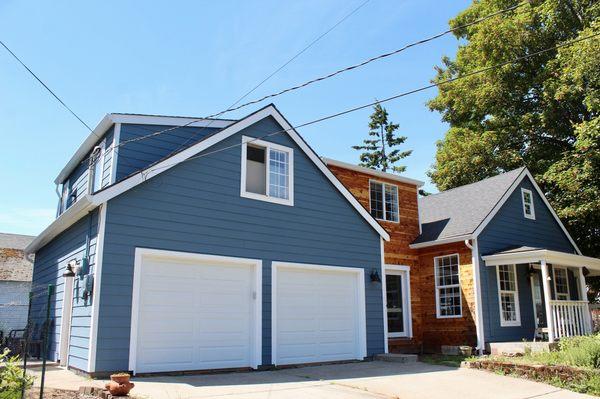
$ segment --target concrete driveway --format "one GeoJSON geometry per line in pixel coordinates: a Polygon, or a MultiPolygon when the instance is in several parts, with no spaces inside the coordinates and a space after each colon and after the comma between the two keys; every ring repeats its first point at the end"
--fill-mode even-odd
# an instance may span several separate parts
{"type": "MultiPolygon", "coordinates": [[[[368,362],[306,367],[273,371],[198,375],[133,378],[136,386],[131,393],[134,397],[160,399],[222,398],[249,399],[268,398],[272,399],[287,398],[347,398],[351,399],[370,398],[428,399],[432,398],[487,399],[577,399],[593,397],[559,389],[548,385],[476,370],[452,368],[421,363],[405,364],[375,361],[368,362]]],[[[85,378],[53,366],[47,374],[47,386],[64,389],[77,389],[83,385],[103,386],[104,382],[85,378]]],[[[39,370],[34,370],[33,374],[39,374],[39,370]]]]}

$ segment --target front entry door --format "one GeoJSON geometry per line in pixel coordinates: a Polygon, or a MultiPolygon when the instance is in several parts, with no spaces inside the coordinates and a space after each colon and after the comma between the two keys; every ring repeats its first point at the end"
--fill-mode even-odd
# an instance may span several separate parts
{"type": "Polygon", "coordinates": [[[408,336],[408,291],[407,272],[400,270],[386,270],[386,289],[388,335],[390,338],[397,337],[404,337],[408,336]]]}
{"type": "Polygon", "coordinates": [[[537,270],[536,273],[532,274],[530,278],[531,279],[532,297],[534,309],[535,324],[536,328],[540,328],[547,327],[543,294],[542,286],[541,281],[541,273],[537,270]]]}

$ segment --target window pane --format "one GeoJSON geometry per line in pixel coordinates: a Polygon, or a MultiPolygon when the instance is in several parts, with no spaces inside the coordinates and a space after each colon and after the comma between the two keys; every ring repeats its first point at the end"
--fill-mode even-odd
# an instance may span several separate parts
{"type": "Polygon", "coordinates": [[[397,222],[399,217],[398,210],[398,187],[390,185],[385,185],[385,199],[386,203],[385,212],[385,220],[397,222]]]}
{"type": "Polygon", "coordinates": [[[402,275],[395,275],[387,274],[386,279],[387,305],[388,331],[394,333],[404,332],[404,315],[403,302],[402,279],[402,275]]]}
{"type": "Polygon", "coordinates": [[[441,316],[456,316],[461,314],[460,297],[460,287],[452,287],[450,288],[438,288],[439,302],[439,312],[441,316]]]}
{"type": "Polygon", "coordinates": [[[515,292],[509,293],[501,293],[500,297],[501,301],[502,319],[506,322],[513,322],[517,321],[516,303],[515,296],[515,292]]]}
{"type": "Polygon", "coordinates": [[[566,269],[558,268],[554,269],[555,286],[557,297],[557,299],[563,300],[567,300],[569,292],[567,272],[566,269]]]}
{"type": "Polygon", "coordinates": [[[384,219],[383,206],[383,184],[375,182],[371,182],[370,185],[371,214],[375,219],[384,219]]]}
{"type": "Polygon", "coordinates": [[[436,282],[438,293],[438,312],[440,316],[461,316],[461,296],[459,273],[459,260],[457,255],[451,255],[438,258],[435,261],[435,265],[437,278],[436,282]]]}
{"type": "Polygon", "coordinates": [[[265,154],[266,152],[264,147],[260,147],[247,145],[246,154],[246,191],[249,192],[259,194],[266,194],[266,175],[265,154]]]}
{"type": "Polygon", "coordinates": [[[289,197],[289,156],[287,152],[271,149],[269,152],[269,196],[288,200],[289,197]]]}

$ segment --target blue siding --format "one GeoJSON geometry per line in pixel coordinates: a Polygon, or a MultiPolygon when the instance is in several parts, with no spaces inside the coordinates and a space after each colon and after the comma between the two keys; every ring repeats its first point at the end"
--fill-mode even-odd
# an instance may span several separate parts
{"type": "MultiPolygon", "coordinates": [[[[135,142],[128,143],[119,148],[117,160],[117,181],[121,180],[125,177],[144,168],[176,151],[189,146],[207,136],[221,129],[206,127],[180,127],[175,130],[163,133],[159,135],[135,142]]],[[[174,127],[172,126],[127,124],[121,124],[120,142],[123,142],[174,127]]]]}
{"type": "MultiPolygon", "coordinates": [[[[509,198],[478,238],[478,243],[480,255],[488,255],[511,247],[528,246],[573,253],[574,248],[542,200],[537,193],[530,180],[526,177],[509,198]],[[521,196],[521,188],[532,190],[536,220],[524,218],[521,196]]],[[[534,323],[532,294],[526,265],[517,265],[518,283],[521,318],[521,327],[500,327],[500,320],[496,268],[484,266],[484,261],[480,259],[480,264],[484,321],[484,329],[486,342],[512,341],[524,339],[532,339],[534,332],[534,323]]]]}
{"type": "MultiPolygon", "coordinates": [[[[182,163],[108,202],[103,260],[96,372],[128,369],[131,310],[132,278],[135,247],[141,247],[259,259],[263,259],[263,338],[263,365],[271,364],[271,261],[284,261],[364,268],[366,277],[367,344],[369,356],[384,350],[382,298],[381,284],[371,282],[368,277],[371,268],[380,268],[380,237],[287,135],[274,135],[268,140],[294,148],[294,206],[290,207],[240,197],[240,166],[241,150],[239,146],[182,163]]],[[[282,129],[273,119],[267,118],[214,146],[211,150],[241,143],[241,134],[256,137],[282,129]]]]}
{"type": "MultiPolygon", "coordinates": [[[[98,223],[97,210],[80,220],[38,251],[35,258],[32,287],[34,294],[31,317],[33,323],[40,325],[44,322],[45,318],[48,284],[56,284],[56,295],[52,298],[51,307],[51,317],[53,321],[50,333],[49,358],[55,361],[58,355],[64,292],[64,280],[62,276],[68,262],[73,259],[81,260],[85,255],[86,237],[87,233],[91,236],[89,255],[91,271],[94,267],[96,242],[98,223]]],[[[69,355],[69,365],[82,370],[87,371],[89,330],[91,314],[91,300],[82,298],[84,286],[82,278],[76,277],[74,283],[74,299],[72,317],[71,341],[69,355]]]]}

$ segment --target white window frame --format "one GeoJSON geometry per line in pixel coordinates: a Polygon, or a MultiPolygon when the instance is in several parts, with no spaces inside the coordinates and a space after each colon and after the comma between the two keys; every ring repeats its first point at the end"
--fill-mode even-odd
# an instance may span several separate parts
{"type": "Polygon", "coordinates": [[[501,327],[512,327],[521,326],[520,310],[519,295],[518,282],[518,278],[515,264],[511,264],[507,265],[497,265],[496,268],[497,290],[498,292],[498,301],[500,316],[500,323],[501,327]],[[515,302],[515,307],[516,321],[510,321],[504,320],[504,313],[503,315],[501,296],[503,293],[514,294],[515,302]],[[515,291],[505,290],[501,290],[499,270],[500,266],[508,266],[512,268],[513,274],[515,279],[514,283],[515,285],[515,291]]]}
{"type": "Polygon", "coordinates": [[[246,198],[290,206],[294,206],[294,166],[293,149],[285,146],[247,136],[242,136],[241,161],[241,175],[240,196],[246,198]],[[259,194],[246,191],[246,167],[247,145],[249,144],[264,147],[266,152],[265,168],[266,170],[266,178],[265,182],[266,188],[266,194],[259,194]],[[271,149],[288,153],[288,165],[289,171],[288,180],[288,199],[285,199],[269,196],[270,162],[269,158],[271,149]]]}
{"type": "Polygon", "coordinates": [[[533,194],[531,190],[525,188],[521,188],[521,195],[522,205],[524,217],[528,219],[535,220],[535,210],[534,205],[533,194]],[[530,205],[531,214],[527,214],[526,210],[525,193],[529,194],[530,200],[531,200],[529,204],[527,204],[530,205]]]}
{"type": "Polygon", "coordinates": [[[403,302],[404,310],[404,327],[405,331],[401,333],[389,331],[389,327],[386,326],[388,338],[393,338],[406,337],[411,338],[413,337],[412,324],[412,306],[410,286],[410,267],[405,265],[394,265],[386,264],[384,267],[384,275],[385,277],[382,283],[384,291],[385,304],[385,316],[387,321],[387,314],[388,310],[387,303],[387,288],[386,281],[388,275],[401,275],[402,277],[403,302]]]}
{"type": "Polygon", "coordinates": [[[570,300],[571,296],[569,282],[568,268],[560,266],[554,266],[553,264],[552,271],[553,277],[554,293],[556,300],[560,300],[566,301],[570,300]],[[567,291],[566,293],[558,293],[556,283],[556,271],[557,269],[562,270],[564,270],[566,283],[567,291]],[[568,297],[565,299],[560,299],[558,295],[565,295],[568,297]]]}
{"type": "Polygon", "coordinates": [[[452,254],[438,256],[434,257],[434,272],[435,288],[436,310],[436,318],[440,319],[451,318],[463,318],[462,305],[462,294],[460,274],[460,257],[458,253],[454,253],[452,254]],[[457,256],[458,274],[458,284],[445,285],[441,286],[439,285],[438,276],[438,264],[437,259],[448,257],[452,257],[453,256],[457,256]],[[440,310],[439,289],[442,288],[453,288],[458,286],[459,290],[459,294],[460,314],[456,315],[442,315],[440,310]]]}
{"type": "Polygon", "coordinates": [[[88,193],[92,194],[102,189],[103,174],[104,170],[105,152],[105,141],[103,141],[94,148],[90,154],[90,158],[96,148],[96,147],[100,148],[100,153],[96,162],[88,167],[88,193]],[[94,188],[94,184],[96,179],[96,164],[99,164],[100,168],[99,170],[100,174],[99,179],[99,186],[94,188]]]}
{"type": "Polygon", "coordinates": [[[369,197],[369,212],[371,216],[378,220],[393,223],[399,223],[400,221],[399,193],[399,189],[397,185],[392,184],[384,182],[379,180],[373,179],[369,179],[368,195],[369,197]],[[370,187],[372,182],[382,185],[383,205],[383,218],[377,218],[371,214],[372,207],[371,200],[371,191],[370,187]],[[396,188],[396,204],[398,220],[394,221],[395,220],[386,220],[386,201],[385,196],[386,190],[386,186],[392,186],[396,188]]]}

